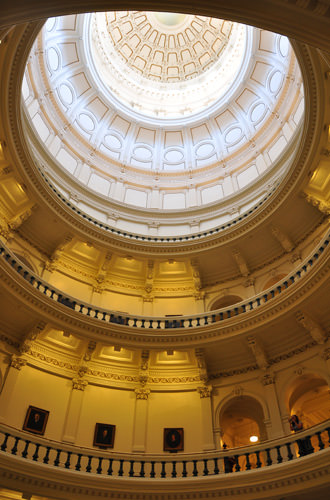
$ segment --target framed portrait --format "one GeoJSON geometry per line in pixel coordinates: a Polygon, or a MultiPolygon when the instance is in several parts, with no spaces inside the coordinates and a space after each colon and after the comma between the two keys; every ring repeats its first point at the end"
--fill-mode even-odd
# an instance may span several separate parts
{"type": "Polygon", "coordinates": [[[175,452],[184,450],[184,432],[183,428],[164,428],[164,451],[175,452]]]}
{"type": "Polygon", "coordinates": [[[23,430],[25,430],[36,434],[43,435],[45,431],[46,426],[49,415],[49,411],[32,406],[29,406],[25,418],[23,426],[23,430]]]}
{"type": "Polygon", "coordinates": [[[93,446],[97,446],[103,448],[113,448],[114,444],[115,431],[116,425],[97,423],[96,422],[95,426],[93,446]]]}

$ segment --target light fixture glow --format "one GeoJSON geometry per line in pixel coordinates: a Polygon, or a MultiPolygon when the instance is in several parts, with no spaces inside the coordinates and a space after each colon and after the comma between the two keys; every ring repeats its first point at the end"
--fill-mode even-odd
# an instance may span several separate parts
{"type": "Polygon", "coordinates": [[[252,441],[253,443],[258,441],[258,436],[253,435],[249,438],[251,443],[252,441]]]}

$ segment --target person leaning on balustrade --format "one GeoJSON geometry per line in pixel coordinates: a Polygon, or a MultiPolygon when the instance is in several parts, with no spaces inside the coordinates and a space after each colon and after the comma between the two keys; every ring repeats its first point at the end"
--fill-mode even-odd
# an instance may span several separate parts
{"type": "MultiPolygon", "coordinates": [[[[314,452],[314,449],[311,443],[311,440],[308,436],[302,439],[298,439],[297,441],[299,452],[299,457],[304,456],[310,454],[314,452]]],[[[295,432],[295,433],[303,430],[303,424],[300,420],[298,416],[294,414],[290,416],[289,421],[291,431],[295,432]]]]}

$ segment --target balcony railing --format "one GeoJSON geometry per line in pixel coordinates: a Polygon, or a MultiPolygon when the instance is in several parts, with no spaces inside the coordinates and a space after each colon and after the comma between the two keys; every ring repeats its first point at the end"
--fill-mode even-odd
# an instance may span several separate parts
{"type": "Polygon", "coordinates": [[[135,328],[158,330],[167,329],[186,329],[214,324],[236,316],[245,314],[261,307],[285,291],[292,285],[302,280],[324,253],[330,241],[330,233],[310,256],[306,259],[297,269],[275,285],[249,299],[225,308],[189,316],[173,317],[169,319],[162,317],[145,317],[137,315],[130,315],[100,308],[79,300],[62,292],[48,283],[28,269],[3,243],[0,247],[0,256],[33,287],[46,297],[71,309],[82,315],[93,318],[105,323],[114,323],[120,325],[124,325],[135,328]]]}
{"type": "Polygon", "coordinates": [[[51,468],[57,468],[97,475],[117,477],[161,479],[172,478],[189,478],[227,474],[254,469],[267,468],[273,465],[289,462],[316,453],[330,446],[330,420],[295,434],[272,441],[267,441],[257,445],[210,453],[192,455],[168,453],[161,455],[138,455],[120,454],[113,452],[104,452],[73,446],[36,437],[27,433],[4,426],[0,427],[0,462],[3,455],[22,458],[31,463],[45,464],[51,468]]]}

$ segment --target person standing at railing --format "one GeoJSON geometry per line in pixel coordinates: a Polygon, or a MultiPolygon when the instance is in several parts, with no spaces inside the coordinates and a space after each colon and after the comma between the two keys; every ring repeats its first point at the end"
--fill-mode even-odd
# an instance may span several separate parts
{"type": "MultiPolygon", "coordinates": [[[[236,461],[234,457],[230,457],[230,456],[228,457],[224,457],[224,471],[225,473],[229,473],[233,472],[233,468],[236,463],[236,461]]],[[[226,450],[227,448],[227,444],[225,443],[223,443],[223,450],[226,450]]]]}
{"type": "MultiPolygon", "coordinates": [[[[310,454],[314,452],[314,449],[311,443],[311,439],[307,435],[307,437],[302,439],[298,439],[297,441],[299,452],[299,457],[304,456],[310,454]]],[[[303,424],[300,420],[298,416],[294,414],[289,418],[289,422],[291,431],[295,432],[295,433],[303,430],[303,424]]]]}

